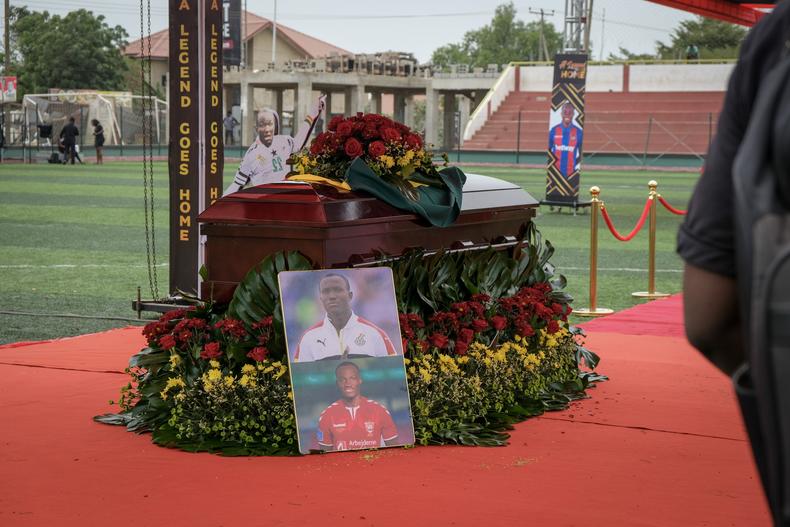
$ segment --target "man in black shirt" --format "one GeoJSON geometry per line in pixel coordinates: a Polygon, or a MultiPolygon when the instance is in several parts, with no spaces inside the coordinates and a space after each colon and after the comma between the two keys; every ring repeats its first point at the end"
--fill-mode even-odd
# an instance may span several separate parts
{"type": "MultiPolygon", "coordinates": [[[[749,280],[750,276],[738,276],[735,242],[733,164],[744,136],[762,80],[766,78],[772,68],[782,61],[790,47],[790,1],[778,2],[773,12],[762,19],[744,40],[739,59],[730,79],[715,138],[710,147],[703,171],[689,205],[688,214],[678,233],[678,252],[685,261],[684,280],[684,316],[688,340],[724,373],[731,374],[745,361],[749,352],[747,346],[748,325],[744,322],[750,315],[750,306],[739,303],[737,280],[749,280]]],[[[778,515],[776,496],[769,496],[778,526],[783,524],[778,515]]],[[[759,467],[762,455],[755,449],[759,467]]],[[[762,476],[765,484],[765,467],[760,467],[762,476]]]]}
{"type": "Polygon", "coordinates": [[[76,151],[76,138],[79,134],[79,130],[76,126],[74,117],[70,117],[67,124],[62,129],[60,133],[60,137],[65,149],[65,154],[64,164],[70,160],[73,165],[75,158],[80,159],[76,151]]]}

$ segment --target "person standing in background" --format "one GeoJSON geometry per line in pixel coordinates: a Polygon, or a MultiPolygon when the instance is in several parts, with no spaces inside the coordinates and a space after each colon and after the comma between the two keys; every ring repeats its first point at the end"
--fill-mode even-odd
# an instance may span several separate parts
{"type": "Polygon", "coordinates": [[[94,144],[96,152],[96,164],[103,164],[103,147],[105,140],[104,131],[102,126],[97,119],[93,119],[91,123],[94,128],[93,132],[94,138],[94,144]]]}

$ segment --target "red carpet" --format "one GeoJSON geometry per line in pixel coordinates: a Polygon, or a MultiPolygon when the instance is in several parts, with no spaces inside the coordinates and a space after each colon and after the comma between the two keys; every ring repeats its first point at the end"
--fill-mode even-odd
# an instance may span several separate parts
{"type": "Polygon", "coordinates": [[[127,360],[144,342],[137,328],[121,329],[84,337],[0,347],[0,525],[136,525],[361,525],[498,525],[759,526],[771,524],[728,381],[692,350],[682,337],[680,298],[654,302],[587,324],[589,346],[603,357],[601,370],[612,378],[590,391],[591,398],[573,405],[570,409],[518,424],[508,448],[429,447],[289,458],[227,458],[206,454],[188,454],[151,445],[150,438],[92,422],[92,415],[112,410],[105,401],[116,398],[127,360]]]}

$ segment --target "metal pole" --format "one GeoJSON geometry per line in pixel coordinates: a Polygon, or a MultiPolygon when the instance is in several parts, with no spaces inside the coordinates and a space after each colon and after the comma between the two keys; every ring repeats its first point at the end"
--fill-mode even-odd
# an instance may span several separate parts
{"type": "MultiPolygon", "coordinates": [[[[4,72],[4,76],[9,76],[10,74],[11,55],[10,48],[10,0],[4,0],[4,72]]],[[[4,133],[6,142],[10,141],[10,121],[6,112],[5,104],[3,107],[3,121],[4,133]]],[[[6,95],[3,92],[3,102],[5,103],[4,96],[6,95]]]]}
{"type": "Polygon", "coordinates": [[[710,148],[710,146],[712,139],[712,114],[710,111],[708,114],[708,148],[710,148]]]}
{"type": "Polygon", "coordinates": [[[584,52],[589,54],[589,49],[590,33],[592,21],[593,11],[593,0],[588,0],[588,6],[586,14],[585,26],[584,33],[584,52]]]}
{"type": "Polygon", "coordinates": [[[517,134],[516,157],[516,164],[520,164],[520,142],[522,118],[522,112],[520,108],[518,112],[517,130],[517,134]]]}
{"type": "Polygon", "coordinates": [[[648,199],[650,200],[649,225],[648,280],[648,290],[645,292],[636,292],[632,293],[633,297],[652,299],[669,296],[668,293],[655,292],[656,254],[657,211],[656,208],[659,194],[657,192],[657,183],[654,179],[648,182],[649,194],[648,199]]]}
{"type": "Polygon", "coordinates": [[[272,43],[272,49],[271,62],[276,65],[276,47],[277,25],[277,0],[274,0],[274,15],[273,20],[272,43]]]}
{"type": "Polygon", "coordinates": [[[243,157],[243,142],[241,138],[243,137],[244,123],[244,110],[240,108],[240,121],[239,125],[242,132],[241,135],[239,143],[239,157],[243,157]]]}
{"type": "Polygon", "coordinates": [[[123,147],[124,143],[123,130],[123,121],[124,109],[122,105],[119,108],[119,136],[120,156],[123,157],[123,147]]]}
{"type": "Polygon", "coordinates": [[[590,188],[591,200],[590,242],[590,264],[589,287],[589,307],[575,310],[572,312],[581,316],[585,316],[594,317],[613,313],[612,309],[597,307],[597,259],[598,241],[597,237],[598,225],[598,213],[604,203],[599,199],[600,189],[597,185],[590,188]]]}
{"type": "Polygon", "coordinates": [[[653,119],[652,116],[649,116],[648,126],[646,138],[645,146],[643,154],[643,167],[646,166],[646,159],[649,146],[652,126],[653,119]]]}

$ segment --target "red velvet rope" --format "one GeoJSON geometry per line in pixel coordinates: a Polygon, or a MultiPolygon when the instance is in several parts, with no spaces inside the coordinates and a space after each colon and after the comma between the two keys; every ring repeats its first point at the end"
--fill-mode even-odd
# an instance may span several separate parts
{"type": "Polygon", "coordinates": [[[658,198],[661,204],[670,212],[677,215],[686,215],[687,211],[676,209],[669,204],[663,197],[659,196],[658,197],[658,198]]]}
{"type": "Polygon", "coordinates": [[[652,204],[650,199],[648,198],[644,207],[642,214],[633,230],[628,234],[624,236],[619,233],[615,227],[605,207],[601,206],[601,212],[604,220],[610,231],[615,238],[621,241],[630,241],[641,229],[643,227],[648,215],[650,208],[652,204]]]}

